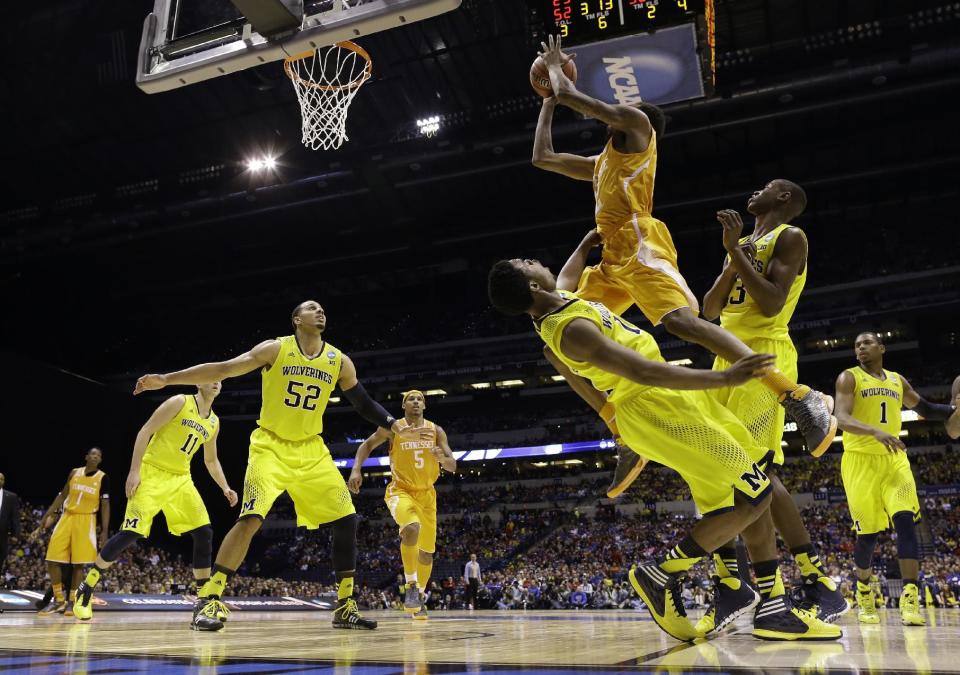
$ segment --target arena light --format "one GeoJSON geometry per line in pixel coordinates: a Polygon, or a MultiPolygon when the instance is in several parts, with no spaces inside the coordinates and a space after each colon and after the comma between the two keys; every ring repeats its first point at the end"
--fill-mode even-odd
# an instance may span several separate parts
{"type": "Polygon", "coordinates": [[[428,137],[432,137],[438,133],[440,126],[440,118],[437,114],[429,117],[418,119],[416,122],[417,127],[421,135],[428,137]]]}
{"type": "Polygon", "coordinates": [[[274,157],[267,155],[268,156],[256,157],[248,159],[246,163],[248,171],[256,173],[262,171],[272,171],[276,166],[276,160],[274,157]]]}
{"type": "Polygon", "coordinates": [[[339,403],[340,401],[341,400],[339,396],[330,396],[328,400],[329,403],[339,403]]]}
{"type": "Polygon", "coordinates": [[[901,417],[903,422],[912,422],[917,421],[921,418],[916,411],[912,410],[903,410],[901,413],[901,417]]]}
{"type": "Polygon", "coordinates": [[[497,387],[506,388],[523,386],[525,381],[518,379],[507,380],[497,381],[496,384],[497,387]]]}
{"type": "Polygon", "coordinates": [[[899,437],[904,438],[909,436],[909,431],[905,429],[902,429],[899,433],[899,437]]]}
{"type": "Polygon", "coordinates": [[[475,383],[472,383],[468,386],[475,390],[480,390],[487,389],[491,388],[492,384],[488,382],[479,382],[475,383]]]}
{"type": "Polygon", "coordinates": [[[677,359],[668,361],[669,364],[677,366],[689,366],[693,363],[691,359],[687,358],[677,359]]]}
{"type": "Polygon", "coordinates": [[[559,375],[552,375],[550,379],[554,382],[562,382],[566,380],[566,378],[562,375],[557,374],[559,375]]]}
{"type": "Polygon", "coordinates": [[[424,392],[425,397],[426,396],[446,395],[448,393],[442,389],[429,389],[424,392]]]}

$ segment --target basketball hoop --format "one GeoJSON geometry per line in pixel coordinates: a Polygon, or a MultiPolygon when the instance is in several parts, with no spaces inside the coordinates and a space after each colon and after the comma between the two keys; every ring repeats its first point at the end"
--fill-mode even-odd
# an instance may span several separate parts
{"type": "Polygon", "coordinates": [[[329,46],[311,50],[284,59],[284,71],[293,83],[302,113],[302,143],[313,150],[337,148],[347,139],[346,124],[348,109],[359,88],[372,76],[372,61],[368,53],[358,45],[348,40],[329,46]]]}

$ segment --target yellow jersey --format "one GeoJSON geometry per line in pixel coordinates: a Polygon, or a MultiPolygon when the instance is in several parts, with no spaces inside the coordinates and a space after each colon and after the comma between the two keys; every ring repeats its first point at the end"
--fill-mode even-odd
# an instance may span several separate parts
{"type": "Polygon", "coordinates": [[[595,220],[601,237],[605,240],[631,221],[632,216],[651,216],[657,160],[657,146],[656,133],[652,131],[648,147],[641,153],[621,153],[614,148],[613,138],[609,139],[602,152],[595,160],[593,176],[593,186],[595,201],[595,220]]]}
{"type": "Polygon", "coordinates": [[[426,420],[419,426],[412,426],[404,419],[400,419],[401,430],[392,437],[389,448],[389,453],[392,477],[392,483],[404,490],[420,491],[432,488],[440,473],[440,464],[430,451],[437,446],[437,432],[435,424],[426,420]]]}
{"type": "Polygon", "coordinates": [[[323,429],[322,415],[339,378],[342,360],[341,351],[325,341],[315,358],[309,358],[302,353],[295,335],[276,338],[280,343],[279,355],[273,365],[262,369],[262,405],[257,423],[262,428],[285,440],[299,441],[321,434],[323,429]]]}
{"type": "MultiPolygon", "coordinates": [[[[901,414],[903,391],[902,377],[895,372],[884,370],[884,379],[876,378],[860,367],[855,367],[846,370],[854,376],[855,383],[852,416],[857,420],[872,427],[882,430],[897,438],[901,430],[902,421],[901,414]]],[[[885,455],[889,453],[886,447],[871,436],[843,432],[843,451],[885,455]]]]}
{"type": "MultiPolygon", "coordinates": [[[[82,514],[90,514],[95,513],[100,509],[101,492],[106,476],[103,471],[97,470],[94,474],[87,476],[84,467],[80,467],[71,472],[68,482],[68,494],[64,504],[64,510],[69,513],[82,514]]],[[[108,497],[104,493],[102,497],[108,497]]]]}
{"type": "Polygon", "coordinates": [[[219,428],[219,420],[212,409],[207,417],[201,416],[195,395],[185,395],[184,402],[175,417],[164,425],[151,437],[142,461],[146,463],[175,474],[189,474],[191,459],[201,446],[215,436],[219,428]]]}
{"type": "Polygon", "coordinates": [[[535,330],[561,361],[575,373],[589,380],[597,390],[611,391],[610,400],[615,401],[646,390],[651,386],[640,384],[601,369],[589,363],[576,361],[564,355],[560,347],[563,330],[573,320],[579,318],[588,320],[595,324],[606,337],[652,361],[664,362],[656,341],[650,334],[618,316],[600,303],[581,300],[574,294],[567,291],[558,291],[565,300],[565,304],[553,311],[540,317],[534,321],[535,330]]]}
{"type": "MultiPolygon", "coordinates": [[[[783,308],[773,317],[765,316],[753,298],[749,295],[738,276],[731,295],[722,310],[720,318],[722,326],[744,341],[760,338],[767,339],[789,340],[789,324],[806,282],[808,265],[807,260],[789,288],[783,308]]],[[[776,244],[781,234],[792,225],[782,224],[772,231],[753,242],[756,248],[753,264],[755,269],[762,275],[767,275],[776,244]]],[[[748,236],[740,239],[741,244],[749,243],[752,239],[748,236]]]]}

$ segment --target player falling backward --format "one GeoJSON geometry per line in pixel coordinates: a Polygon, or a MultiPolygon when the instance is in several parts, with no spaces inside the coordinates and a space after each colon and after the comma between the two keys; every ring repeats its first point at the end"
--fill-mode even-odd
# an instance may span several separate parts
{"type": "MultiPolygon", "coordinates": [[[[653,325],[662,324],[671,335],[702,346],[731,363],[755,352],[731,332],[699,317],[699,304],[678,270],[677,253],[667,225],[652,216],[658,141],[665,128],[665,116],[659,108],[647,103],[611,105],[578,91],[562,71],[562,65],[573,56],[562,54],[560,39],[550,36],[540,55],[547,66],[554,97],[544,99],[537,126],[532,159],[534,166],[593,184],[597,230],[604,246],[601,263],[587,268],[576,284],[577,295],[584,300],[601,302],[617,315],[635,304],[653,325]],[[552,116],[557,103],[606,124],[608,140],[599,155],[587,157],[553,151],[551,133],[552,116]]],[[[771,390],[797,424],[811,453],[818,456],[831,446],[838,425],[821,395],[774,367],[759,377],[760,382],[771,390]]],[[[607,494],[619,494],[639,474],[637,454],[621,452],[614,483],[607,494]]],[[[597,410],[604,404],[602,395],[590,404],[597,410]]],[[[615,416],[608,406],[603,415],[608,422],[615,416]]]]}
{"type": "MultiPolygon", "coordinates": [[[[869,583],[872,572],[872,558],[878,535],[893,526],[897,535],[896,546],[903,587],[899,605],[903,625],[925,625],[925,619],[920,613],[918,588],[919,566],[919,547],[915,524],[920,518],[920,507],[914,479],[904,445],[899,436],[902,421],[901,408],[912,409],[925,419],[944,421],[948,434],[953,438],[960,437],[960,415],[955,404],[935,404],[924,400],[901,374],[883,369],[884,344],[876,332],[863,332],[856,337],[854,347],[859,366],[842,371],[836,382],[836,412],[843,435],[843,453],[841,461],[841,475],[856,536],[854,556],[860,623],[879,624],[874,593],[869,583]]],[[[956,391],[959,378],[953,385],[956,391]]]]}
{"type": "MultiPolygon", "coordinates": [[[[722,325],[755,352],[775,354],[777,367],[791,380],[797,377],[797,353],[789,334],[789,324],[806,282],[808,266],[808,243],[803,230],[788,224],[804,212],[808,199],[799,184],[777,178],[752,194],[747,203],[747,211],[756,218],[752,232],[743,237],[743,220],[735,210],[722,210],[716,215],[722,226],[722,240],[727,253],[722,272],[704,298],[704,316],[710,321],[719,317],[722,325]]],[[[805,526],[796,503],[772,470],[784,464],[783,446],[784,411],[772,391],[755,380],[738,387],[714,389],[711,393],[743,423],[756,443],[774,454],[766,470],[773,486],[771,512],[775,525],[799,565],[808,607],[816,607],[817,617],[833,622],[850,608],[835,582],[827,574],[805,526]]],[[[756,603],[756,593],[741,579],[737,565],[735,542],[728,542],[715,553],[714,601],[697,626],[705,633],[721,630],[756,603]]],[[[724,371],[731,363],[717,356],[713,368],[724,371]]]]}
{"type": "Polygon", "coordinates": [[[357,516],[347,486],[320,434],[323,429],[323,414],[336,385],[365,420],[398,433],[401,425],[370,397],[360,383],[352,360],[322,337],[327,324],[324,310],[318,302],[309,300],[297,305],[290,316],[295,334],[264,341],[247,352],[227,361],[202,364],[175,373],[143,375],[137,382],[135,394],[177,384],[195,384],[237,377],[259,369],[261,376],[262,404],[256,428],[251,434],[249,455],[239,518],[224,539],[218,551],[210,580],[201,588],[193,621],[193,628],[220,629],[228,611],[220,599],[228,582],[245,558],[251,542],[277,497],[285,490],[294,503],[298,526],[315,529],[324,523],[332,526],[332,560],[337,582],[337,604],[332,621],[334,628],[375,629],[378,623],[362,618],[353,597],[356,556],[357,516]]]}
{"type": "Polygon", "coordinates": [[[758,377],[773,364],[774,355],[750,353],[725,370],[698,370],[665,364],[653,336],[621,318],[599,302],[583,300],[568,290],[574,287],[582,271],[566,267],[558,280],[536,260],[500,260],[490,271],[488,285],[491,304],[506,314],[529,314],[541,339],[572,372],[589,380],[597,390],[610,391],[610,399],[616,407],[619,430],[628,448],[642,448],[647,457],[677,471],[689,486],[696,506],[704,516],[682,541],[656,564],[640,564],[629,572],[630,581],[659,626],[676,639],[691,640],[704,635],[687,619],[680,591],[680,576],[698,561],[741,533],[754,563],[762,598],[754,615],[754,637],[773,640],[832,640],[842,636],[842,630],[794,607],[780,578],[775,533],[770,511],[772,484],[762,469],[772,454],[756,443],[741,422],[705,390],[739,385],[758,377]]]}
{"type": "Polygon", "coordinates": [[[395,433],[380,427],[359,446],[348,482],[348,488],[358,495],[362,482],[362,466],[375,448],[388,441],[392,480],[386,488],[384,499],[391,515],[399,527],[401,542],[400,549],[406,588],[403,608],[417,620],[428,619],[426,607],[423,603],[422,590],[427,588],[432,569],[437,537],[437,498],[434,484],[440,475],[440,468],[452,473],[456,471],[456,463],[443,428],[424,418],[426,404],[423,392],[412,390],[402,394],[403,419],[398,420],[401,429],[395,433]]]}
{"type": "MultiPolygon", "coordinates": [[[[207,510],[189,472],[191,460],[202,446],[205,466],[232,508],[238,503],[237,493],[230,488],[218,458],[217,442],[221,422],[211,407],[221,390],[221,382],[198,385],[196,395],[180,394],[170,397],[158,407],[137,434],[125,489],[128,501],[121,530],[101,547],[95,563],[78,589],[74,612],[80,620],[89,620],[93,613],[92,593],[103,576],[125,550],[150,534],[152,522],[159,512],[163,512],[169,532],[175,535],[190,534],[193,544],[192,567],[197,593],[210,578],[213,532],[207,510]]],[[[216,621],[201,615],[195,625],[199,631],[218,627],[216,621]]]]}

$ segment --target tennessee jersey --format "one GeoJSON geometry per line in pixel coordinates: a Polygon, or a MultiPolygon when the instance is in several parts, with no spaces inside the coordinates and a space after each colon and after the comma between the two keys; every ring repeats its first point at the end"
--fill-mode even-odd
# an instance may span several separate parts
{"type": "MultiPolygon", "coordinates": [[[[878,379],[859,367],[846,370],[854,376],[855,383],[852,416],[859,421],[877,429],[881,429],[897,438],[901,430],[901,412],[903,392],[902,378],[895,372],[883,370],[884,379],[878,379]]],[[[889,452],[885,446],[871,436],[843,432],[843,444],[845,452],[854,452],[887,455],[889,452]]]]}
{"type": "Polygon", "coordinates": [[[298,441],[321,434],[323,429],[323,414],[340,374],[342,355],[339,349],[325,342],[317,356],[311,359],[303,354],[294,335],[277,338],[281,344],[278,356],[273,366],[262,368],[262,404],[258,424],[262,428],[285,440],[298,441]]]}
{"type": "Polygon", "coordinates": [[[94,474],[87,476],[84,468],[80,467],[71,472],[68,484],[69,486],[68,495],[64,503],[64,510],[69,513],[82,514],[91,514],[96,512],[100,509],[101,487],[105,476],[104,472],[97,470],[94,474]]]}
{"type": "Polygon", "coordinates": [[[190,460],[201,446],[215,436],[219,427],[219,420],[212,409],[207,417],[201,416],[195,396],[187,395],[182,406],[174,418],[161,427],[150,439],[142,461],[175,474],[190,474],[190,460]]]}
{"type": "MultiPolygon", "coordinates": [[[[739,278],[720,316],[722,326],[744,341],[759,338],[789,340],[788,326],[806,282],[808,264],[806,262],[789,288],[783,308],[775,316],[769,317],[764,315],[754,299],[748,292],[739,278]]],[[[756,252],[753,262],[754,267],[761,275],[766,275],[779,237],[791,224],[781,224],[772,231],[754,242],[756,252]]],[[[740,243],[744,244],[751,241],[750,236],[741,238],[740,243]]]]}
{"type": "Polygon", "coordinates": [[[412,426],[404,419],[400,419],[402,427],[399,433],[395,434],[390,442],[389,453],[393,482],[400,488],[408,490],[423,490],[431,488],[439,476],[440,470],[439,461],[431,454],[431,449],[437,445],[437,433],[435,424],[426,420],[419,426],[412,426]]]}
{"type": "Polygon", "coordinates": [[[575,373],[591,381],[596,390],[612,391],[611,400],[615,401],[627,394],[650,389],[645,385],[639,384],[603,370],[589,363],[575,361],[564,354],[560,347],[563,331],[572,320],[582,318],[594,323],[605,336],[653,361],[664,361],[655,340],[650,334],[618,316],[600,303],[581,300],[574,294],[566,291],[558,291],[566,301],[564,305],[534,321],[535,328],[541,338],[561,360],[575,373]]]}
{"type": "Polygon", "coordinates": [[[652,211],[653,197],[657,160],[656,133],[651,131],[651,138],[647,148],[641,153],[621,153],[615,149],[611,138],[595,161],[593,179],[595,202],[595,217],[600,235],[606,240],[621,228],[629,224],[634,216],[649,216],[652,211]]]}

